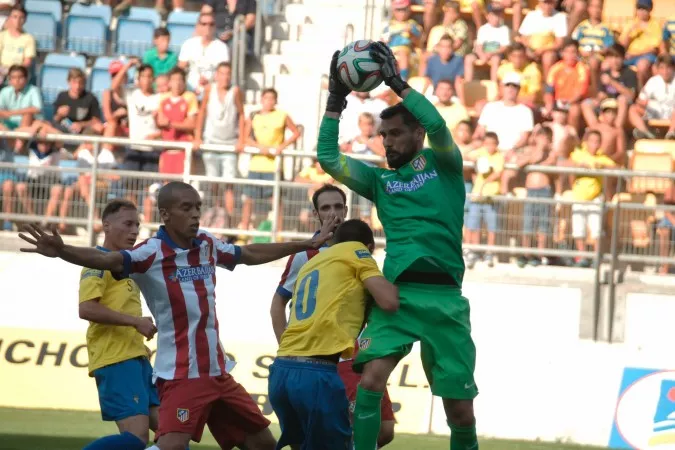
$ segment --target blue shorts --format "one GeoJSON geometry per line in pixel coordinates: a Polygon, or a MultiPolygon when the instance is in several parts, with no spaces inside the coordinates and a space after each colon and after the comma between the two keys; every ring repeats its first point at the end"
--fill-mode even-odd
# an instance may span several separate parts
{"type": "MultiPolygon", "coordinates": [[[[255,186],[247,185],[242,189],[245,196],[253,200],[269,199],[273,197],[273,186],[261,186],[257,185],[255,186]]],[[[275,174],[271,172],[257,172],[253,171],[248,173],[248,179],[252,180],[275,181],[275,174]]]]}
{"type": "MultiPolygon", "coordinates": [[[[532,234],[536,231],[540,233],[549,233],[550,224],[550,214],[551,206],[550,204],[526,202],[524,206],[523,219],[523,234],[532,234]]],[[[527,189],[527,197],[539,199],[543,198],[548,199],[552,198],[553,194],[550,186],[537,189],[527,189]]]]}
{"type": "Polygon", "coordinates": [[[627,59],[624,62],[624,66],[628,67],[637,65],[640,60],[646,59],[652,64],[656,63],[657,57],[656,55],[652,53],[647,53],[649,54],[646,54],[627,59]]]}
{"type": "Polygon", "coordinates": [[[270,367],[268,390],[270,402],[279,420],[281,434],[276,448],[280,449],[291,445],[300,445],[303,450],[321,449],[326,450],[345,450],[350,448],[352,434],[349,418],[349,404],[344,385],[337,371],[337,366],[298,362],[277,358],[270,367]]]}
{"type": "Polygon", "coordinates": [[[116,421],[137,415],[144,415],[149,416],[149,408],[160,404],[156,387],[152,381],[152,366],[146,357],[137,357],[97,369],[93,372],[97,385],[102,417],[104,421],[116,421]]]}
{"type": "Polygon", "coordinates": [[[485,220],[486,227],[488,232],[497,232],[497,206],[493,203],[482,203],[470,202],[466,220],[466,228],[471,231],[480,231],[481,227],[481,220],[485,220]]]}

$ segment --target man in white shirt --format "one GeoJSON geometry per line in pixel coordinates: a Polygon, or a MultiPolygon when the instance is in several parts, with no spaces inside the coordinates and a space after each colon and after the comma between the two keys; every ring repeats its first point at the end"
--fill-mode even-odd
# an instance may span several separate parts
{"type": "Polygon", "coordinates": [[[646,138],[655,139],[656,135],[648,128],[648,120],[666,120],[670,122],[665,139],[675,139],[675,61],[668,54],[658,56],[657,65],[657,74],[649,79],[640,93],[636,102],[629,108],[629,121],[635,127],[633,134],[636,139],[646,138]]]}
{"type": "Polygon", "coordinates": [[[199,95],[203,91],[204,87],[213,81],[216,68],[220,62],[229,62],[230,59],[228,46],[217,38],[216,40],[215,21],[212,13],[201,12],[198,18],[196,36],[185,41],[182,45],[178,60],[178,66],[187,72],[187,81],[188,89],[192,90],[199,95]]]}
{"type": "Polygon", "coordinates": [[[529,12],[524,19],[518,31],[521,36],[517,39],[528,48],[528,55],[531,59],[541,63],[545,80],[551,66],[558,60],[557,53],[562,47],[563,40],[568,34],[567,18],[565,13],[559,12],[555,10],[555,0],[539,0],[537,8],[529,12]]]}

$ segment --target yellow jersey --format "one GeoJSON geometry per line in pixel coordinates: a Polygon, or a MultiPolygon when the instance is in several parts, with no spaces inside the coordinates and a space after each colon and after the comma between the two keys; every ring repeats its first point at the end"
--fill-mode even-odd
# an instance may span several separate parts
{"type": "MultiPolygon", "coordinates": [[[[284,142],[286,127],[287,113],[278,110],[274,110],[266,113],[256,113],[252,119],[252,129],[256,142],[264,146],[271,147],[277,147],[284,142]]],[[[249,171],[256,172],[270,173],[275,171],[275,156],[253,155],[249,165],[249,171]]]]}
{"type": "MultiPolygon", "coordinates": [[[[86,335],[88,354],[88,365],[90,377],[96,369],[130,359],[147,355],[144,342],[144,337],[132,327],[127,326],[109,325],[90,322],[86,335]]],[[[112,310],[141,318],[142,312],[139,287],[130,279],[116,280],[109,271],[83,268],[81,273],[79,293],[79,303],[99,299],[100,304],[112,310]]]]}
{"type": "MultiPolygon", "coordinates": [[[[602,192],[602,181],[600,177],[586,176],[578,176],[575,180],[572,189],[573,199],[579,201],[588,201],[593,200],[599,196],[602,192]]],[[[595,168],[608,168],[615,167],[616,163],[610,158],[601,154],[591,154],[583,145],[575,150],[570,155],[570,160],[578,164],[587,164],[595,166],[595,168]]]]}
{"type": "Polygon", "coordinates": [[[519,98],[522,96],[535,96],[535,102],[539,100],[542,89],[542,75],[536,63],[530,63],[521,70],[519,70],[510,62],[506,62],[501,64],[496,75],[500,83],[507,74],[513,72],[519,75],[521,84],[519,94],[519,98]]]}
{"type": "Polygon", "coordinates": [[[361,242],[343,242],[332,246],[315,256],[304,265],[298,275],[291,304],[289,323],[281,338],[278,356],[325,356],[339,354],[346,359],[351,358],[354,351],[354,342],[363,326],[367,299],[367,291],[363,284],[366,279],[383,275],[368,249],[361,242]]]}
{"type": "Polygon", "coordinates": [[[630,56],[640,55],[652,51],[657,52],[662,40],[662,31],[661,26],[658,20],[653,18],[646,23],[642,22],[636,18],[626,24],[620,38],[622,39],[629,36],[630,42],[626,50],[627,57],[630,56]],[[633,24],[640,23],[640,29],[632,30],[633,24]]]}
{"type": "Polygon", "coordinates": [[[476,159],[476,175],[472,193],[476,195],[481,195],[485,197],[494,196],[499,194],[501,185],[500,180],[485,182],[486,178],[493,173],[499,173],[503,171],[505,162],[504,156],[499,150],[491,154],[484,148],[478,148],[472,156],[476,159]]]}

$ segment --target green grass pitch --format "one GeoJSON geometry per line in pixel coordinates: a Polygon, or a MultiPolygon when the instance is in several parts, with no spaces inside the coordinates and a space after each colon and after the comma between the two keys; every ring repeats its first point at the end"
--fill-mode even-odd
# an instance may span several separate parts
{"type": "MultiPolygon", "coordinates": [[[[79,450],[95,438],[117,432],[114,424],[102,422],[98,413],[50,410],[33,410],[0,408],[0,450],[79,450]]],[[[386,447],[389,450],[449,450],[448,437],[426,435],[412,435],[398,434],[393,443],[386,447]]],[[[480,440],[480,450],[588,450],[596,447],[549,443],[508,441],[499,440],[480,440]]],[[[191,445],[191,449],[218,450],[217,445],[207,430],[201,444],[191,445]]],[[[273,430],[278,436],[278,428],[273,424],[273,430]]]]}

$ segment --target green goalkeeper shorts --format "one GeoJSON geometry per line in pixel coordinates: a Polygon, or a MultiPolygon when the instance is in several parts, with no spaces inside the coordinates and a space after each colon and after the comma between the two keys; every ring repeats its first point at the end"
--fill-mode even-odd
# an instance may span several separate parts
{"type": "Polygon", "coordinates": [[[473,399],[479,394],[474,378],[476,351],[474,343],[471,337],[470,308],[468,300],[462,296],[460,289],[455,287],[414,283],[399,283],[400,308],[395,314],[387,313],[376,307],[371,311],[366,328],[359,339],[359,350],[354,365],[354,371],[361,372],[364,364],[372,360],[392,356],[402,358],[410,352],[414,342],[421,341],[421,358],[424,370],[433,394],[448,399],[473,399]]]}

